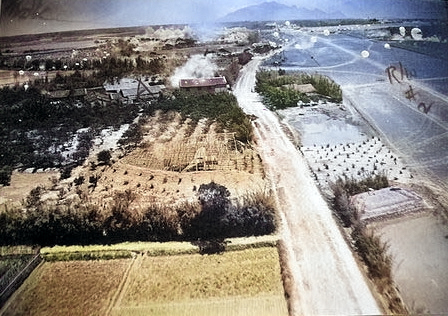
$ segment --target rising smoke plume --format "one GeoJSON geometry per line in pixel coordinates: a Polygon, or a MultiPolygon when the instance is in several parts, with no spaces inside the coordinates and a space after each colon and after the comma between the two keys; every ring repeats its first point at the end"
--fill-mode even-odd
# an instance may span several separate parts
{"type": "Polygon", "coordinates": [[[197,55],[193,55],[183,66],[176,69],[173,75],[170,79],[170,82],[173,87],[179,87],[179,81],[182,79],[201,78],[214,77],[216,72],[218,69],[217,65],[213,62],[209,56],[197,55]]]}

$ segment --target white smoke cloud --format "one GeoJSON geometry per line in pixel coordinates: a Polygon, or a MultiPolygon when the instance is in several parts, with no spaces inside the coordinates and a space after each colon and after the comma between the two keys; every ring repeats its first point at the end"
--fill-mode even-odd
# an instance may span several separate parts
{"type": "Polygon", "coordinates": [[[219,37],[223,30],[221,26],[211,23],[196,23],[189,26],[192,28],[194,34],[194,38],[201,42],[204,42],[216,40],[219,37]]]}
{"type": "Polygon", "coordinates": [[[182,79],[203,78],[214,77],[217,70],[218,70],[218,66],[213,62],[209,56],[197,55],[193,55],[186,63],[186,64],[176,69],[173,75],[170,79],[170,82],[173,87],[179,87],[179,81],[182,79]]]}
{"type": "Polygon", "coordinates": [[[318,40],[316,36],[313,36],[309,38],[299,38],[297,39],[295,44],[294,47],[295,48],[299,50],[304,50],[308,49],[313,48],[315,44],[318,40]]]}
{"type": "Polygon", "coordinates": [[[193,34],[193,32],[191,28],[187,26],[183,27],[185,28],[166,28],[162,27],[155,30],[151,27],[146,28],[146,35],[147,37],[151,37],[163,40],[175,39],[180,38],[184,39],[187,38],[192,38],[193,34]]]}

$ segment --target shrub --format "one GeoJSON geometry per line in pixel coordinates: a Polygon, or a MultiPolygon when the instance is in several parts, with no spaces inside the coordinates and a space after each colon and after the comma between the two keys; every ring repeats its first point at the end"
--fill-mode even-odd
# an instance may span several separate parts
{"type": "Polygon", "coordinates": [[[6,186],[10,185],[11,176],[12,172],[12,168],[8,166],[5,166],[0,168],[0,185],[2,185],[6,186]]]}
{"type": "Polygon", "coordinates": [[[341,220],[342,224],[346,227],[350,227],[357,222],[356,210],[350,205],[350,196],[369,191],[371,189],[377,190],[389,186],[388,179],[383,173],[379,175],[369,176],[359,180],[352,178],[344,177],[346,178],[338,178],[335,183],[330,184],[334,196],[332,200],[332,205],[337,217],[341,220]]]}
{"type": "Polygon", "coordinates": [[[71,177],[71,173],[73,168],[73,166],[66,166],[61,169],[60,179],[62,180],[67,179],[71,177]]]}
{"type": "Polygon", "coordinates": [[[367,231],[362,225],[355,225],[352,236],[355,242],[355,246],[358,253],[368,268],[369,276],[374,279],[378,279],[387,280],[388,283],[392,283],[392,276],[391,272],[392,266],[392,258],[387,252],[389,247],[387,243],[383,243],[380,238],[371,231],[367,231]]]}
{"type": "Polygon", "coordinates": [[[407,309],[402,305],[400,300],[393,285],[392,272],[392,258],[388,253],[388,244],[381,241],[380,237],[374,234],[374,231],[367,229],[356,217],[354,209],[350,206],[349,199],[350,196],[356,194],[372,189],[380,189],[388,186],[387,176],[383,175],[377,175],[358,180],[345,178],[345,179],[339,178],[335,183],[331,185],[334,195],[333,204],[333,208],[339,218],[345,227],[351,227],[351,237],[354,243],[354,248],[368,269],[368,275],[374,282],[380,293],[385,293],[385,296],[388,300],[388,309],[394,313],[403,314],[407,309]]]}
{"type": "Polygon", "coordinates": [[[100,260],[123,259],[132,258],[133,253],[130,251],[122,250],[118,250],[110,251],[105,250],[101,251],[81,252],[64,252],[44,254],[43,256],[45,260],[50,262],[61,261],[70,261],[79,260],[83,261],[92,260],[100,260]]]}
{"type": "Polygon", "coordinates": [[[192,221],[187,234],[190,238],[211,239],[219,239],[232,237],[251,236],[270,234],[274,232],[276,228],[276,222],[274,203],[272,198],[265,193],[255,194],[244,198],[242,202],[236,205],[232,204],[229,198],[230,194],[226,187],[212,182],[208,184],[202,184],[198,191],[199,199],[201,207],[201,211],[192,221]]]}
{"type": "Polygon", "coordinates": [[[333,208],[342,223],[344,227],[351,227],[354,222],[355,216],[355,212],[350,205],[350,197],[344,189],[343,185],[342,185],[337,181],[336,185],[332,185],[333,195],[334,193],[333,204],[333,208]]]}
{"type": "Polygon", "coordinates": [[[78,186],[83,184],[85,180],[84,176],[80,175],[82,176],[80,176],[74,179],[74,183],[77,187],[78,186]]]}
{"type": "Polygon", "coordinates": [[[97,155],[97,159],[100,163],[108,165],[110,162],[112,156],[110,151],[108,150],[101,150],[97,155]]]}
{"type": "Polygon", "coordinates": [[[137,146],[143,138],[143,132],[142,127],[144,120],[140,120],[139,123],[132,123],[127,130],[123,133],[122,137],[118,142],[118,144],[125,147],[126,148],[131,149],[137,147],[137,146]]]}
{"type": "Polygon", "coordinates": [[[225,216],[229,211],[232,206],[229,199],[230,193],[227,188],[214,182],[207,184],[201,184],[198,190],[198,199],[201,206],[201,211],[191,222],[189,229],[187,230],[187,234],[194,238],[211,239],[222,238],[225,232],[225,226],[223,223],[225,216]]]}

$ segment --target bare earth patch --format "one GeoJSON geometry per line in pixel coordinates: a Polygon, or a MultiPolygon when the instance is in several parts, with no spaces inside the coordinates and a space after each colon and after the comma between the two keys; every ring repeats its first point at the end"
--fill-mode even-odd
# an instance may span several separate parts
{"type": "MultiPolygon", "coordinates": [[[[200,185],[213,181],[228,188],[233,197],[237,197],[247,193],[267,190],[261,160],[255,151],[250,146],[237,142],[232,133],[218,132],[213,124],[209,124],[205,121],[201,121],[197,124],[188,119],[182,120],[178,114],[174,113],[162,114],[158,111],[154,116],[150,117],[143,128],[144,132],[144,137],[140,146],[129,152],[110,166],[99,166],[93,169],[86,165],[74,172],[75,176],[82,176],[87,180],[80,188],[86,192],[99,203],[112,197],[114,193],[129,190],[136,194],[135,206],[143,207],[149,203],[175,204],[187,200],[191,201],[197,199],[196,192],[200,185]],[[87,181],[91,176],[98,177],[97,187],[92,188],[87,181]]],[[[90,159],[95,160],[95,156],[90,159]]]]}
{"type": "Polygon", "coordinates": [[[59,173],[54,171],[32,173],[28,172],[22,172],[14,171],[11,177],[11,182],[9,186],[4,187],[0,186],[0,210],[2,210],[5,205],[16,205],[26,198],[30,191],[34,188],[38,186],[48,186],[52,184],[52,179],[59,179],[59,173]]]}

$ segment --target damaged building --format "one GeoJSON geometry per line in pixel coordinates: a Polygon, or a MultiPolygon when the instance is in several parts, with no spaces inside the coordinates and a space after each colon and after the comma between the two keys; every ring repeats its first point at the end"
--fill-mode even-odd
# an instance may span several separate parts
{"type": "Polygon", "coordinates": [[[142,100],[149,101],[158,99],[161,96],[162,92],[165,88],[164,84],[150,85],[140,79],[126,78],[122,78],[112,83],[108,82],[104,83],[104,88],[109,95],[110,95],[111,99],[118,99],[125,103],[130,103],[134,102],[138,100],[142,100]]]}
{"type": "Polygon", "coordinates": [[[210,78],[180,79],[179,85],[180,89],[192,92],[205,92],[215,94],[213,93],[226,92],[229,88],[227,81],[225,77],[214,77],[210,78]]]}

